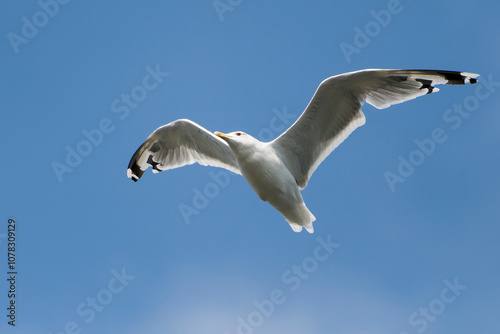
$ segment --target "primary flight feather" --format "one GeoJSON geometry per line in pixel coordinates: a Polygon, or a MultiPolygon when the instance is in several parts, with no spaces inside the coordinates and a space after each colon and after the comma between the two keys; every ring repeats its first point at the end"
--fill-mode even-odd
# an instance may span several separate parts
{"type": "Polygon", "coordinates": [[[154,173],[195,163],[217,167],[221,167],[243,176],[261,199],[269,203],[281,213],[294,231],[299,232],[304,228],[309,232],[313,232],[314,215],[305,206],[300,190],[305,188],[312,174],[323,160],[357,128],[365,123],[365,117],[360,108],[365,101],[376,108],[381,109],[438,91],[434,86],[438,84],[462,85],[466,83],[476,84],[478,74],[462,72],[434,70],[393,70],[371,69],[342,74],[328,78],[321,83],[304,112],[292,126],[272,142],[262,142],[241,131],[224,134],[217,131],[213,134],[199,125],[187,119],[178,120],[162,126],[153,132],[134,154],[128,166],[127,176],[136,182],[151,165],[154,173]]]}

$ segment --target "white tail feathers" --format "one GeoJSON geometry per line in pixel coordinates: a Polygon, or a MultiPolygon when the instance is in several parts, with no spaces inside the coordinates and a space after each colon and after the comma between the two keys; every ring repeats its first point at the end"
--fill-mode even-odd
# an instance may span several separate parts
{"type": "Polygon", "coordinates": [[[302,203],[297,206],[294,217],[289,217],[285,216],[285,218],[294,232],[301,232],[304,227],[308,233],[314,233],[313,223],[316,219],[314,215],[310,212],[304,203],[302,203]]]}

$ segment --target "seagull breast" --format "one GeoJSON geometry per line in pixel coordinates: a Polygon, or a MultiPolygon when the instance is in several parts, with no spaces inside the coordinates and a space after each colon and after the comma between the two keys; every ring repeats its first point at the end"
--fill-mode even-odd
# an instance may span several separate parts
{"type": "Polygon", "coordinates": [[[251,144],[241,145],[229,145],[237,159],[242,174],[251,187],[261,200],[267,202],[271,205],[283,215],[294,231],[299,231],[304,227],[310,232],[312,232],[312,222],[316,219],[305,205],[295,178],[280,158],[271,143],[264,143],[252,138],[251,144]]]}

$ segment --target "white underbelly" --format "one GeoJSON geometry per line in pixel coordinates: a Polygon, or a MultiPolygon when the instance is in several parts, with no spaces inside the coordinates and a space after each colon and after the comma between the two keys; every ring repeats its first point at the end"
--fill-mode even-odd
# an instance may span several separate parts
{"type": "Polygon", "coordinates": [[[298,187],[294,178],[285,166],[277,159],[272,161],[266,165],[262,164],[262,160],[254,159],[253,161],[247,162],[245,168],[242,169],[242,174],[261,200],[268,202],[275,207],[286,207],[291,205],[295,205],[303,200],[296,196],[300,194],[298,187]]]}

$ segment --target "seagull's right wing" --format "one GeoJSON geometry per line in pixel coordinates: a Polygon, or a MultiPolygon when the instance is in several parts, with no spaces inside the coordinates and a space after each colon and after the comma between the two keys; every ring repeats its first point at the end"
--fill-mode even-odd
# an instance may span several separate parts
{"type": "Polygon", "coordinates": [[[204,166],[222,167],[238,174],[241,174],[238,163],[232,151],[227,143],[196,123],[186,119],[181,119],[165,125],[154,131],[138,149],[133,156],[129,164],[127,172],[127,176],[136,182],[144,173],[150,165],[155,173],[192,164],[196,162],[204,166]]]}
{"type": "Polygon", "coordinates": [[[434,70],[362,70],[328,78],[321,83],[306,109],[296,122],[279,137],[272,142],[274,148],[294,177],[299,187],[304,188],[312,174],[323,160],[357,128],[365,123],[365,117],[360,107],[365,101],[379,109],[383,109],[395,104],[401,103],[437,91],[434,85],[441,84],[462,85],[466,83],[476,83],[477,74],[461,72],[434,70]]]}

